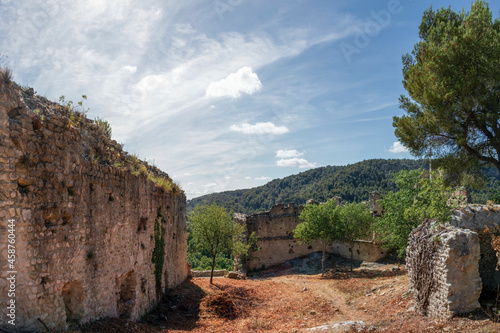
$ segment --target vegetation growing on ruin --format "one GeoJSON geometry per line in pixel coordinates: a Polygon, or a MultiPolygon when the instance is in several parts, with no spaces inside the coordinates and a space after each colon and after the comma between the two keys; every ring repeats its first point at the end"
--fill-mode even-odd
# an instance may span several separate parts
{"type": "Polygon", "coordinates": [[[102,165],[108,165],[117,168],[122,168],[130,171],[132,175],[137,176],[142,175],[155,184],[155,186],[165,191],[181,191],[180,187],[172,181],[167,174],[132,155],[128,155],[122,148],[122,145],[111,139],[112,128],[109,122],[98,117],[93,120],[86,119],[89,108],[84,107],[83,104],[87,97],[86,95],[82,95],[82,100],[75,104],[70,100],[66,100],[65,96],[60,96],[59,100],[66,114],[66,128],[72,128],[79,129],[88,126],[101,134],[97,141],[104,144],[99,147],[95,147],[89,150],[86,155],[91,162],[102,165]]]}

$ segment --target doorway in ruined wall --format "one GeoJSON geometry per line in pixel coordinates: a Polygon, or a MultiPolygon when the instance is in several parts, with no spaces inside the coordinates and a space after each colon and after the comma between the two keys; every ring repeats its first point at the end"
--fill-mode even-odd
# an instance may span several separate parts
{"type": "Polygon", "coordinates": [[[62,292],[63,301],[65,306],[66,316],[66,320],[68,324],[73,325],[78,325],[84,314],[84,291],[82,286],[80,282],[76,281],[66,283],[63,287],[62,292]]]}
{"type": "Polygon", "coordinates": [[[132,315],[136,300],[136,288],[137,284],[136,273],[133,271],[129,271],[129,272],[116,279],[117,291],[118,291],[117,304],[117,313],[120,318],[128,319],[132,317],[132,315]]]}
{"type": "Polygon", "coordinates": [[[498,271],[498,267],[499,259],[495,248],[499,247],[500,237],[498,231],[494,232],[486,231],[480,231],[479,234],[480,250],[479,271],[483,286],[480,298],[480,302],[486,301],[485,302],[494,300],[496,302],[497,293],[500,286],[500,271],[498,271]],[[499,239],[498,241],[493,242],[494,239],[499,239]]]}

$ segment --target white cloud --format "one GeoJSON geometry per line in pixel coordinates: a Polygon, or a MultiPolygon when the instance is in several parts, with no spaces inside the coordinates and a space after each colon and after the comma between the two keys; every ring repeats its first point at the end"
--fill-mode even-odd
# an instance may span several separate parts
{"type": "Polygon", "coordinates": [[[247,176],[246,175],[245,180],[249,180],[252,178],[249,176],[247,176]]]}
{"type": "Polygon", "coordinates": [[[244,66],[235,73],[230,74],[226,78],[216,82],[211,82],[206,89],[206,97],[229,97],[236,98],[240,97],[242,93],[245,93],[251,95],[258,91],[262,88],[262,84],[257,75],[250,67],[244,66]]]}
{"type": "Polygon", "coordinates": [[[278,135],[288,133],[289,129],[285,126],[277,126],[271,122],[267,122],[263,123],[259,122],[254,125],[247,123],[240,125],[231,125],[230,128],[233,131],[240,132],[246,134],[274,134],[278,135]]]}
{"type": "Polygon", "coordinates": [[[276,153],[276,157],[279,158],[287,159],[288,158],[298,157],[303,155],[303,153],[296,151],[298,150],[292,149],[286,149],[284,150],[278,150],[276,153]]]}
{"type": "Polygon", "coordinates": [[[291,167],[308,168],[312,168],[316,167],[316,163],[311,163],[306,160],[302,158],[291,158],[289,159],[281,159],[277,161],[277,166],[282,167],[291,167]]]}
{"type": "Polygon", "coordinates": [[[137,71],[137,67],[135,66],[127,66],[129,65],[122,67],[120,71],[120,72],[124,72],[135,73],[137,71]]]}
{"type": "Polygon", "coordinates": [[[256,177],[255,180],[262,181],[267,181],[272,179],[269,177],[263,176],[261,177],[256,177]]]}
{"type": "Polygon", "coordinates": [[[394,142],[392,147],[388,150],[392,153],[399,153],[408,152],[408,149],[402,145],[399,141],[395,142],[394,142]]]}

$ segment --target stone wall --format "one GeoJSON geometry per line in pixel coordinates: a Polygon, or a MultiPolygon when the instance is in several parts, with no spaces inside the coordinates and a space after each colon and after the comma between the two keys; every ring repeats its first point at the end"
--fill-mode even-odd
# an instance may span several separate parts
{"type": "Polygon", "coordinates": [[[370,240],[356,240],[352,249],[349,244],[336,242],[333,242],[330,249],[331,249],[330,253],[342,257],[351,259],[351,251],[353,251],[352,259],[357,260],[375,262],[385,257],[388,255],[388,251],[382,248],[380,244],[374,241],[370,240]]]}
{"type": "MultiPolygon", "coordinates": [[[[258,238],[257,246],[261,249],[253,254],[246,264],[246,268],[250,270],[263,268],[278,264],[316,252],[323,250],[319,242],[315,242],[310,245],[300,244],[298,240],[293,238],[293,231],[300,222],[299,216],[303,208],[290,203],[287,207],[282,204],[275,205],[268,211],[251,215],[235,214],[235,219],[241,223],[246,223],[248,235],[254,231],[258,238]]],[[[386,255],[386,251],[382,249],[380,245],[372,241],[366,240],[360,240],[355,243],[354,248],[353,259],[358,260],[376,261],[382,258],[386,255]]],[[[347,258],[351,258],[351,247],[347,244],[334,242],[329,248],[328,252],[347,258]]]]}
{"type": "Polygon", "coordinates": [[[103,317],[121,317],[136,320],[156,302],[158,292],[181,282],[187,277],[189,269],[186,258],[187,236],[185,215],[186,203],[184,194],[174,186],[169,190],[156,186],[147,176],[160,176],[161,171],[142,163],[143,173],[132,173],[126,166],[132,158],[91,121],[84,118],[74,123],[68,110],[13,84],[0,83],[0,302],[0,322],[12,331],[14,326],[7,324],[7,301],[15,300],[15,328],[36,331],[44,330],[38,319],[52,328],[66,328],[73,323],[83,323],[103,317]],[[15,220],[15,261],[13,270],[7,259],[8,220],[15,220]],[[15,297],[7,297],[10,284],[8,271],[15,271],[15,297]],[[164,259],[152,262],[153,251],[160,248],[163,236],[164,259]],[[162,270],[155,280],[155,267],[162,270]]]}
{"type": "Polygon", "coordinates": [[[447,318],[457,314],[469,312],[479,308],[478,300],[482,289],[482,282],[479,274],[478,263],[480,258],[479,239],[477,233],[467,229],[463,229],[450,225],[440,227],[427,222],[417,228],[410,234],[406,257],[406,261],[409,274],[410,283],[414,290],[416,301],[416,312],[438,318],[447,318]]]}
{"type": "MultiPolygon", "coordinates": [[[[411,246],[415,241],[418,231],[422,226],[413,231],[409,241],[410,245],[407,250],[407,259],[409,275],[415,275],[414,281],[421,281],[426,278],[421,272],[425,270],[432,278],[433,287],[426,304],[417,301],[417,305],[422,306],[422,312],[434,317],[449,317],[459,313],[471,311],[479,307],[479,297],[494,298],[500,283],[500,273],[497,269],[499,263],[498,254],[492,246],[492,236],[500,236],[500,206],[468,205],[455,212],[450,223],[444,226],[432,229],[432,237],[437,245],[431,262],[424,261],[419,264],[410,264],[421,256],[421,250],[411,246]]],[[[415,282],[416,294],[421,293],[423,289],[418,287],[415,282]]]]}
{"type": "Polygon", "coordinates": [[[500,284],[500,271],[496,270],[498,260],[497,253],[493,248],[491,242],[491,235],[500,235],[500,205],[489,206],[483,205],[470,205],[457,211],[452,219],[451,224],[463,229],[468,229],[477,233],[479,237],[480,252],[479,271],[485,289],[496,293],[497,289],[500,284]]]}
{"type": "Polygon", "coordinates": [[[254,231],[258,238],[257,246],[261,249],[252,255],[251,259],[247,261],[246,268],[250,270],[258,269],[274,265],[318,251],[323,251],[319,243],[314,243],[310,246],[303,244],[299,244],[298,240],[293,238],[293,231],[297,225],[302,221],[298,218],[303,207],[291,203],[287,206],[280,204],[273,206],[269,211],[246,216],[239,213],[235,218],[242,223],[246,223],[248,235],[254,231]]]}

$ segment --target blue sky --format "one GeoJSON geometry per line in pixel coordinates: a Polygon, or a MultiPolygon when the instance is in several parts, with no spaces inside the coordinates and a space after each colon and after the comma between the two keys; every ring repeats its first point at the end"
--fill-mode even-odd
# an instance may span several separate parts
{"type": "MultiPolygon", "coordinates": [[[[18,83],[34,87],[39,94],[56,101],[61,94],[76,102],[86,93],[90,118],[105,118],[112,124],[113,138],[124,145],[125,150],[153,163],[174,178],[190,198],[213,192],[252,187],[315,167],[330,165],[344,165],[372,158],[411,158],[394,136],[392,117],[403,113],[398,107],[398,96],[405,93],[402,86],[401,55],[411,51],[418,38],[418,29],[424,9],[452,6],[453,10],[470,9],[471,1],[417,1],[251,0],[180,1],[166,0],[90,0],[86,1],[46,0],[0,0],[0,51],[3,63],[11,68],[18,83]]],[[[494,17],[498,17],[499,4],[489,2],[494,17]]]]}

